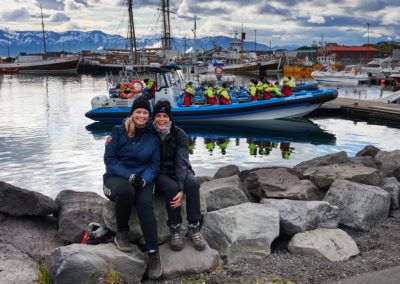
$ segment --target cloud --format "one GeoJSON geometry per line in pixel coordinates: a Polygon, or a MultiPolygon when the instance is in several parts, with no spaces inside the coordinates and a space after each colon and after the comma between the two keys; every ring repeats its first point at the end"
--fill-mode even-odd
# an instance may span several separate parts
{"type": "Polygon", "coordinates": [[[20,8],[22,9],[15,10],[10,13],[3,13],[3,19],[7,21],[9,21],[16,22],[21,20],[26,21],[30,16],[28,10],[25,8],[20,8]]]}
{"type": "Polygon", "coordinates": [[[65,5],[63,0],[36,0],[36,6],[40,7],[42,4],[42,8],[48,10],[64,10],[65,5]]]}
{"type": "Polygon", "coordinates": [[[50,22],[68,22],[70,21],[70,17],[69,17],[64,13],[59,12],[50,17],[50,22]]]}
{"type": "Polygon", "coordinates": [[[325,18],[322,16],[318,16],[312,15],[314,16],[311,16],[309,20],[308,21],[308,22],[317,24],[321,24],[325,23],[325,18]]]}

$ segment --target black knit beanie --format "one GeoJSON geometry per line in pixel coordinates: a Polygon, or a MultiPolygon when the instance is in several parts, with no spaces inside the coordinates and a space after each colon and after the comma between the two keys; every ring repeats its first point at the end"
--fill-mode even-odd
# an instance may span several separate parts
{"type": "Polygon", "coordinates": [[[165,113],[170,117],[171,121],[172,119],[171,105],[169,101],[164,100],[160,100],[155,104],[153,114],[153,121],[155,116],[158,113],[165,113]]]}
{"type": "Polygon", "coordinates": [[[130,113],[131,114],[138,108],[143,108],[149,111],[149,113],[151,113],[151,109],[150,104],[148,100],[148,99],[143,96],[138,96],[134,101],[131,108],[130,113]]]}

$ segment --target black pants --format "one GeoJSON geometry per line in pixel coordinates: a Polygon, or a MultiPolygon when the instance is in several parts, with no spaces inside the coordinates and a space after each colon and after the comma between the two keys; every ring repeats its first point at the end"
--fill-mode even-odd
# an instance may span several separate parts
{"type": "MultiPolygon", "coordinates": [[[[167,225],[182,223],[181,211],[181,207],[176,208],[172,208],[170,203],[179,191],[177,182],[171,177],[167,175],[163,174],[159,174],[156,178],[156,188],[164,194],[166,202],[166,206],[168,214],[168,218],[167,225]]],[[[200,221],[202,217],[200,207],[200,202],[199,185],[193,174],[188,173],[185,180],[184,185],[184,192],[186,195],[186,201],[187,219],[189,223],[192,223],[200,221]]]]}
{"type": "Polygon", "coordinates": [[[150,184],[139,190],[136,190],[128,180],[120,177],[111,177],[104,181],[104,193],[106,197],[115,202],[115,212],[118,231],[129,231],[129,227],[128,223],[132,208],[134,204],[140,221],[140,223],[142,232],[144,237],[146,249],[148,250],[158,250],[158,244],[157,225],[152,203],[153,193],[153,183],[150,184]]]}

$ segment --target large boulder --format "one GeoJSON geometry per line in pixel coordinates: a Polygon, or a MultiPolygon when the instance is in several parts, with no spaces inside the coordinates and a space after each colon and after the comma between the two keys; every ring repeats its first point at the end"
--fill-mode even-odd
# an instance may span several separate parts
{"type": "Polygon", "coordinates": [[[170,278],[180,275],[184,274],[193,273],[200,273],[208,271],[222,264],[218,251],[211,248],[207,245],[205,249],[201,251],[196,250],[190,240],[184,237],[184,249],[180,251],[172,251],[169,244],[164,244],[159,247],[161,257],[161,261],[163,269],[163,277],[170,278]]]}
{"type": "Polygon", "coordinates": [[[259,169],[250,172],[245,180],[245,185],[249,195],[255,196],[259,199],[264,198],[282,198],[300,200],[321,200],[323,197],[321,192],[314,184],[307,180],[300,180],[298,176],[293,174],[287,168],[265,168],[259,169]]]}
{"type": "Polygon", "coordinates": [[[196,176],[196,178],[197,182],[201,185],[202,183],[207,182],[214,179],[212,178],[214,177],[208,176],[196,176]]]}
{"type": "Polygon", "coordinates": [[[382,176],[385,177],[393,176],[395,171],[400,165],[400,150],[396,150],[389,153],[384,151],[380,151],[375,157],[375,160],[378,166],[382,173],[382,176]]]}
{"type": "Polygon", "coordinates": [[[374,157],[381,151],[380,149],[372,145],[368,145],[366,146],[356,154],[356,157],[363,157],[367,156],[374,157]]]}
{"type": "Polygon", "coordinates": [[[52,251],[50,255],[45,258],[44,262],[49,271],[53,283],[61,284],[82,283],[98,283],[99,279],[105,279],[112,273],[117,275],[125,283],[140,283],[145,272],[146,266],[145,256],[136,246],[131,253],[122,252],[115,248],[115,244],[111,244],[88,245],[74,244],[58,248],[52,251]]]}
{"type": "MultiPolygon", "coordinates": [[[[168,216],[166,208],[166,204],[165,199],[163,195],[156,191],[153,197],[153,207],[155,215],[157,221],[158,241],[160,245],[169,241],[170,235],[169,227],[167,225],[168,216]]],[[[130,229],[129,234],[130,238],[134,243],[142,245],[144,244],[144,240],[140,225],[139,219],[136,211],[133,207],[129,220],[129,227],[130,229]]],[[[117,228],[115,214],[115,203],[111,201],[107,201],[103,207],[102,213],[105,225],[114,232],[117,228]]],[[[183,196],[181,209],[182,223],[182,234],[184,235],[187,231],[186,195],[183,196]]],[[[200,190],[200,197],[201,213],[204,214],[207,212],[207,208],[205,198],[200,190]]]]}
{"type": "Polygon", "coordinates": [[[380,174],[378,169],[366,167],[358,164],[335,164],[327,166],[315,167],[305,170],[304,174],[304,178],[310,179],[313,183],[323,190],[327,190],[333,182],[337,179],[342,179],[364,184],[380,186],[382,183],[382,178],[380,174]]]}
{"type": "Polygon", "coordinates": [[[227,165],[229,166],[222,167],[218,169],[214,176],[214,179],[216,179],[228,177],[241,174],[240,173],[240,170],[238,166],[234,165],[227,165]]]}
{"type": "Polygon", "coordinates": [[[376,163],[374,158],[370,156],[355,156],[357,157],[352,157],[350,158],[350,162],[354,164],[358,164],[367,167],[374,168],[378,168],[378,166],[376,163]]]}
{"type": "Polygon", "coordinates": [[[31,258],[26,254],[20,251],[16,248],[9,244],[0,243],[0,264],[1,262],[0,271],[0,283],[15,283],[17,284],[21,283],[39,283],[38,267],[36,261],[31,258]]]}
{"type": "Polygon", "coordinates": [[[284,199],[262,199],[261,203],[269,207],[276,209],[280,214],[280,229],[283,234],[287,236],[292,236],[297,233],[311,230],[319,228],[328,228],[333,229],[338,227],[339,223],[339,207],[330,205],[327,201],[299,201],[284,199]]]}
{"type": "Polygon", "coordinates": [[[270,254],[270,247],[273,240],[277,238],[279,234],[279,212],[262,204],[250,203],[245,203],[237,205],[211,212],[205,216],[202,231],[205,238],[210,246],[220,252],[222,259],[228,263],[234,262],[242,258],[249,258],[253,257],[260,258],[264,257],[270,254]]]}
{"type": "Polygon", "coordinates": [[[23,252],[29,255],[33,258],[38,261],[48,254],[54,249],[63,245],[63,241],[57,238],[57,219],[50,216],[30,216],[22,217],[6,216],[2,215],[0,218],[0,242],[3,242],[11,244],[23,252]]]}
{"type": "Polygon", "coordinates": [[[309,168],[314,167],[318,167],[325,166],[333,164],[340,164],[349,163],[350,160],[345,151],[342,151],[337,153],[325,155],[326,156],[317,157],[311,160],[302,162],[293,167],[293,169],[301,173],[302,173],[309,168]]]}
{"type": "Polygon", "coordinates": [[[45,216],[53,213],[57,211],[57,207],[54,200],[40,193],[17,187],[7,183],[0,181],[0,212],[15,216],[22,216],[26,215],[31,216],[45,216]]]}
{"type": "Polygon", "coordinates": [[[317,229],[315,230],[296,234],[290,241],[288,244],[288,249],[292,254],[307,255],[326,258],[331,261],[341,261],[349,259],[352,256],[359,254],[359,250],[354,240],[345,232],[339,229],[317,229]]]}
{"type": "Polygon", "coordinates": [[[103,205],[107,200],[96,193],[92,192],[78,192],[70,190],[65,190],[60,192],[56,198],[59,210],[58,213],[58,225],[59,227],[58,236],[67,242],[72,243],[80,243],[88,227],[89,223],[94,222],[102,224],[103,223],[102,212],[103,205]]]}
{"type": "Polygon", "coordinates": [[[390,194],[379,187],[361,184],[344,180],[335,180],[328,191],[324,200],[329,202],[331,204],[339,207],[340,223],[351,228],[358,230],[367,230],[387,218],[390,206],[390,194]]]}
{"type": "Polygon", "coordinates": [[[243,190],[243,186],[241,181],[237,175],[227,177],[215,179],[211,181],[202,184],[200,190],[204,196],[206,200],[207,208],[207,212],[218,210],[224,208],[243,203],[248,202],[248,200],[243,190]]]}
{"type": "Polygon", "coordinates": [[[391,204],[390,208],[393,209],[397,209],[399,208],[400,196],[400,184],[396,178],[394,177],[388,177],[390,178],[385,178],[383,184],[382,189],[383,189],[389,193],[390,193],[391,197],[391,204]]]}

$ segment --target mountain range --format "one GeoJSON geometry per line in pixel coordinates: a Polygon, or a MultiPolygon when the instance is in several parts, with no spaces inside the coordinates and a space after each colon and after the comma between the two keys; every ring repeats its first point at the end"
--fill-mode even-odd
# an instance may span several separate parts
{"type": "MultiPolygon", "coordinates": [[[[105,48],[114,48],[125,49],[128,45],[127,39],[119,35],[112,35],[99,31],[92,31],[86,32],[74,31],[59,32],[45,31],[47,52],[56,51],[64,51],[73,53],[88,50],[101,52],[105,48]]],[[[38,53],[43,53],[43,38],[42,31],[7,31],[0,28],[0,56],[5,57],[9,56],[14,57],[22,52],[27,54],[38,53]]],[[[214,37],[208,37],[198,38],[196,42],[196,46],[199,51],[207,50],[212,48],[216,45],[225,49],[228,47],[230,42],[236,39],[224,36],[216,36],[214,37]]],[[[161,39],[154,37],[137,38],[137,48],[159,46],[161,39]]],[[[172,46],[181,50],[188,49],[194,46],[194,39],[174,38],[172,41],[172,46]]],[[[293,50],[299,47],[291,44],[291,46],[272,46],[271,50],[282,49],[293,50]]],[[[254,41],[244,41],[244,50],[254,50],[254,41]]],[[[270,50],[270,46],[260,43],[256,43],[256,50],[270,50]]]]}

